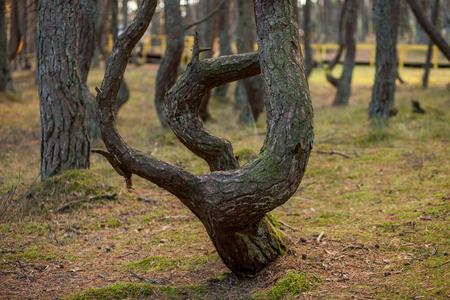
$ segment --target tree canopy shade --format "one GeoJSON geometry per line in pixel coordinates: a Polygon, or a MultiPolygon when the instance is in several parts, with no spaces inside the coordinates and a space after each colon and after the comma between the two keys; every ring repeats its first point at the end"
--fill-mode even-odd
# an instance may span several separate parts
{"type": "Polygon", "coordinates": [[[286,202],[297,189],[305,171],[313,141],[313,111],[301,51],[293,1],[254,0],[259,52],[229,56],[200,61],[198,43],[194,48],[193,58],[185,73],[171,90],[166,98],[169,115],[169,124],[179,139],[195,153],[199,152],[215,172],[205,175],[196,176],[178,167],[159,160],[126,144],[116,130],[114,114],[114,102],[131,52],[149,24],[158,0],[144,0],[133,22],[117,40],[107,64],[105,77],[97,96],[102,137],[108,150],[123,170],[145,178],[175,195],[201,220],[224,263],[235,273],[241,276],[253,276],[284,252],[284,242],[265,214],[286,202]],[[206,131],[199,120],[198,104],[204,94],[216,86],[260,73],[264,81],[267,116],[267,135],[259,156],[251,162],[240,168],[235,160],[230,143],[206,131]],[[216,159],[208,159],[216,154],[216,159]]]}

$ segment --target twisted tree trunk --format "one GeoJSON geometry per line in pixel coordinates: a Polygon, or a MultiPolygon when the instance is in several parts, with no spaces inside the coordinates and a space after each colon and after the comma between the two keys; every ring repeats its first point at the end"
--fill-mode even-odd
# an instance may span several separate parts
{"type": "Polygon", "coordinates": [[[116,130],[114,114],[114,103],[126,65],[133,47],[141,37],[149,23],[156,7],[157,0],[144,0],[133,22],[124,34],[117,40],[107,66],[105,77],[98,95],[100,124],[105,145],[118,164],[125,172],[135,174],[153,182],[178,197],[203,223],[222,260],[232,271],[240,276],[253,276],[282,254],[285,248],[283,239],[265,214],[286,202],[297,189],[303,177],[313,142],[313,111],[301,53],[298,31],[294,18],[294,1],[254,0],[259,52],[229,56],[199,61],[198,40],[194,46],[193,58],[184,74],[167,95],[168,119],[170,126],[180,140],[192,151],[206,160],[214,172],[206,175],[196,176],[176,166],[161,161],[126,144],[116,130]],[[260,70],[265,86],[268,131],[264,144],[257,158],[240,169],[227,140],[214,136],[204,128],[199,118],[198,106],[203,96],[216,86],[258,74],[260,70]]]}
{"type": "Polygon", "coordinates": [[[345,44],[341,37],[339,38],[342,42],[340,46],[339,56],[345,46],[346,52],[342,73],[339,79],[332,76],[331,71],[338,61],[339,57],[333,62],[327,71],[326,78],[331,84],[337,88],[336,96],[333,102],[333,106],[347,105],[351,94],[351,85],[353,70],[355,65],[356,47],[355,35],[356,29],[357,10],[358,4],[356,0],[347,0],[344,5],[341,17],[345,25],[345,44]]]}
{"type": "MultiPolygon", "coordinates": [[[[430,38],[426,56],[426,61],[424,67],[424,72],[422,80],[422,87],[427,89],[428,85],[429,74],[431,66],[431,59],[433,46],[434,44],[430,38]]],[[[434,3],[431,16],[431,21],[434,26],[437,26],[437,23],[439,15],[439,0],[435,0],[434,3]]]]}

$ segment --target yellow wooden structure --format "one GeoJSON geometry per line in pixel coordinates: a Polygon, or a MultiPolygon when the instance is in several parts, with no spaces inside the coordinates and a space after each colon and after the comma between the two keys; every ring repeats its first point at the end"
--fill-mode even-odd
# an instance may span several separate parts
{"type": "MultiPolygon", "coordinates": [[[[166,47],[166,41],[167,37],[164,35],[151,35],[144,37],[143,43],[143,59],[145,62],[147,55],[152,54],[163,57],[166,47]]],[[[397,45],[399,67],[403,68],[406,62],[408,62],[408,53],[417,52],[422,54],[426,53],[428,46],[426,45],[397,45]]],[[[339,47],[337,44],[312,44],[311,46],[314,51],[313,59],[317,61],[322,62],[327,60],[327,53],[336,51],[339,47]]],[[[357,44],[357,50],[365,51],[369,51],[369,63],[372,67],[375,63],[376,45],[372,44],[357,44]]],[[[185,36],[185,47],[183,52],[182,61],[186,61],[190,60],[192,47],[193,47],[194,40],[192,36],[185,36]]],[[[439,67],[439,50],[437,46],[433,46],[432,61],[434,69],[439,67]]],[[[113,44],[111,36],[109,36],[108,48],[111,52],[113,44]]],[[[218,48],[218,40],[216,38],[212,51],[215,52],[218,48]]],[[[234,43],[231,48],[236,52],[236,46],[234,43]]],[[[423,61],[417,61],[417,63],[423,63],[423,61]]],[[[255,50],[257,49],[257,45],[255,43],[255,50]]]]}

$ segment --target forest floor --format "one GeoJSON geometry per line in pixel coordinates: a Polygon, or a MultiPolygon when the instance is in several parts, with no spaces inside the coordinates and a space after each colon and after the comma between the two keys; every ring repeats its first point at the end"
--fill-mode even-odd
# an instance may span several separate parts
{"type": "MultiPolygon", "coordinates": [[[[14,72],[14,85],[19,94],[0,95],[0,299],[371,299],[450,299],[450,86],[450,69],[431,70],[430,87],[425,91],[420,87],[421,69],[403,69],[401,74],[406,83],[397,87],[396,106],[399,114],[391,119],[389,129],[375,129],[370,126],[367,115],[374,73],[372,67],[357,67],[354,74],[353,94],[347,107],[331,108],[335,90],[326,82],[323,70],[315,69],[309,81],[315,112],[315,141],[307,171],[299,189],[290,201],[273,212],[279,227],[290,240],[289,251],[254,278],[241,279],[232,274],[220,260],[201,223],[175,197],[145,180],[134,177],[134,191],[127,191],[123,180],[101,156],[91,155],[91,169],[87,171],[70,171],[40,184],[39,175],[40,149],[40,124],[38,95],[32,70],[14,72]],[[411,113],[411,100],[419,100],[427,114],[411,113]]],[[[142,67],[130,66],[125,76],[131,91],[131,99],[119,113],[118,128],[126,142],[170,163],[177,164],[196,174],[208,173],[207,165],[184,148],[172,133],[161,129],[153,104],[154,84],[157,64],[142,67]]],[[[260,150],[265,134],[265,116],[250,126],[237,123],[238,112],[234,107],[231,86],[229,99],[213,99],[210,108],[212,120],[206,124],[209,130],[230,140],[243,163],[260,150]]],[[[102,83],[102,70],[93,69],[89,78],[91,90],[102,83]]],[[[98,141],[92,146],[103,147],[98,141]]]]}

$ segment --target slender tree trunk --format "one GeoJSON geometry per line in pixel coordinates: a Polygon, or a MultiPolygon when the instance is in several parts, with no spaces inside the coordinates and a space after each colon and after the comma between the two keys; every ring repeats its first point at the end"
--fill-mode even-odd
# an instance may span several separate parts
{"type": "MultiPolygon", "coordinates": [[[[114,42],[117,40],[118,36],[118,0],[110,0],[111,14],[111,21],[110,28],[112,36],[114,42]]],[[[117,96],[117,100],[115,106],[115,110],[116,116],[117,116],[120,109],[129,99],[129,90],[125,80],[123,80],[119,90],[119,92],[117,96]]]]}
{"type": "Polygon", "coordinates": [[[297,26],[294,21],[294,1],[255,0],[259,53],[245,54],[200,61],[198,40],[193,48],[193,58],[186,71],[166,97],[169,115],[169,124],[179,139],[195,153],[200,153],[213,170],[223,170],[205,175],[196,176],[174,165],[165,163],[126,144],[117,132],[112,108],[130,51],[141,37],[149,23],[157,1],[144,0],[143,8],[136,15],[137,20],[114,47],[117,54],[108,61],[105,78],[97,96],[100,113],[102,134],[107,148],[126,171],[145,178],[176,195],[203,223],[222,260],[237,276],[252,277],[281,255],[286,250],[280,233],[271,223],[266,214],[287,201],[297,189],[303,177],[313,142],[313,114],[311,100],[304,70],[297,26]],[[259,156],[253,161],[238,170],[229,142],[213,135],[205,130],[199,118],[198,106],[203,95],[216,86],[260,73],[266,86],[266,107],[268,112],[267,135],[259,156]]]}
{"type": "Polygon", "coordinates": [[[330,10],[330,0],[324,0],[324,12],[323,16],[324,20],[323,19],[324,35],[324,43],[328,43],[329,41],[329,32],[330,10]]]}
{"type": "MultiPolygon", "coordinates": [[[[368,33],[369,16],[368,15],[368,7],[367,0],[361,0],[360,3],[360,14],[361,24],[361,28],[359,36],[359,40],[360,42],[364,42],[368,33]]],[[[401,0],[397,0],[399,1],[401,0]]]]}
{"type": "Polygon", "coordinates": [[[167,41],[165,54],[161,60],[156,79],[155,98],[155,105],[159,119],[163,127],[168,127],[167,121],[164,99],[166,94],[174,84],[176,81],[179,67],[184,47],[184,29],[182,21],[180,6],[180,0],[166,0],[164,7],[167,41]]]}
{"type": "Polygon", "coordinates": [[[383,126],[388,125],[389,111],[394,104],[395,90],[395,80],[397,76],[396,41],[396,34],[397,28],[393,20],[393,16],[397,10],[398,1],[379,0],[375,0],[374,5],[374,12],[376,24],[376,69],[375,80],[372,92],[372,96],[369,108],[369,119],[379,120],[377,125],[383,126]]]}
{"type": "MultiPolygon", "coordinates": [[[[199,25],[199,34],[201,46],[206,48],[210,47],[212,51],[207,51],[202,54],[203,58],[211,58],[213,54],[213,45],[216,34],[215,21],[216,17],[212,17],[207,20],[199,25]]],[[[208,107],[211,94],[209,91],[203,98],[199,106],[200,116],[203,121],[209,120],[210,116],[208,111],[208,107]]],[[[202,17],[207,16],[214,8],[219,2],[215,0],[200,0],[198,5],[201,9],[201,13],[202,17]]]]}
{"type": "Polygon", "coordinates": [[[7,78],[9,72],[8,69],[9,62],[7,52],[7,44],[6,9],[6,0],[0,0],[0,92],[6,92],[7,78]]]}
{"type": "Polygon", "coordinates": [[[80,10],[78,20],[78,60],[80,77],[82,85],[83,95],[86,105],[86,114],[87,124],[90,140],[92,141],[101,139],[101,134],[98,122],[95,101],[95,96],[89,91],[89,87],[87,85],[87,79],[95,49],[97,28],[96,29],[97,17],[97,0],[80,0],[80,10]]]}
{"type": "Polygon", "coordinates": [[[308,77],[309,77],[312,72],[313,68],[312,56],[311,41],[311,0],[306,0],[303,9],[303,20],[304,42],[305,64],[306,73],[308,77]]]}
{"type": "Polygon", "coordinates": [[[39,44],[38,48],[39,90],[41,121],[41,179],[44,180],[48,177],[68,169],[80,169],[89,167],[89,149],[90,145],[86,122],[86,112],[85,103],[82,93],[82,86],[78,70],[77,26],[80,0],[41,0],[39,11],[39,44]]]}
{"type": "Polygon", "coordinates": [[[122,0],[122,8],[123,26],[123,30],[125,30],[128,25],[128,0],[122,0]]]}
{"type": "Polygon", "coordinates": [[[39,30],[38,32],[39,12],[39,0],[32,0],[33,6],[32,21],[33,19],[33,46],[35,61],[35,83],[38,84],[39,77],[39,71],[37,65],[38,45],[39,44],[38,40],[39,30]]]}
{"type": "Polygon", "coordinates": [[[447,59],[450,60],[450,45],[446,43],[445,39],[441,36],[439,32],[427,19],[420,4],[417,0],[407,0],[410,7],[416,17],[418,22],[431,39],[436,45],[447,59]]]}
{"type": "Polygon", "coordinates": [[[11,62],[16,58],[20,51],[23,44],[22,35],[19,24],[20,24],[19,12],[19,8],[20,2],[17,0],[11,3],[10,25],[9,43],[8,51],[9,59],[7,82],[6,90],[13,92],[14,90],[12,78],[12,71],[11,62]]]}
{"type": "MultiPolygon", "coordinates": [[[[358,0],[349,0],[346,12],[342,12],[345,14],[345,43],[346,53],[341,77],[337,80],[335,79],[329,82],[336,82],[336,86],[337,90],[335,98],[333,102],[333,106],[347,105],[349,101],[351,94],[351,86],[353,70],[355,65],[356,47],[356,43],[355,39],[357,12],[358,4],[358,0]]],[[[327,74],[327,79],[330,79],[331,75],[331,72],[327,74]]]]}
{"type": "Polygon", "coordinates": [[[26,0],[22,0],[21,5],[21,13],[20,11],[22,22],[21,21],[22,27],[21,31],[23,35],[23,44],[21,52],[22,56],[23,54],[24,64],[24,68],[28,70],[28,69],[32,68],[28,57],[29,51],[29,29],[28,14],[29,16],[28,1],[26,0]]]}
{"type": "MultiPolygon", "coordinates": [[[[264,111],[264,97],[261,77],[259,75],[253,77],[238,81],[238,87],[235,92],[236,98],[241,97],[245,105],[243,110],[239,118],[240,121],[248,124],[253,123],[258,120],[259,116],[264,111]]],[[[239,21],[236,34],[237,34],[237,47],[238,53],[246,53],[254,51],[254,44],[256,41],[256,30],[254,18],[254,12],[252,2],[251,0],[238,0],[239,21]]]]}
{"type": "MultiPolygon", "coordinates": [[[[431,60],[433,45],[434,45],[431,39],[430,39],[427,51],[426,57],[426,61],[424,67],[424,73],[422,83],[422,87],[427,89],[428,85],[430,68],[431,68],[431,60]]],[[[439,15],[439,0],[435,0],[432,12],[431,21],[434,26],[437,26],[437,23],[439,15]]]]}
{"type": "MultiPolygon", "coordinates": [[[[230,1],[225,1],[218,15],[218,31],[220,51],[220,56],[228,55],[232,54],[230,27],[231,23],[230,22],[231,15],[230,14],[230,1]]],[[[220,86],[216,88],[214,94],[217,97],[226,98],[229,86],[227,83],[226,85],[220,86]]]]}

